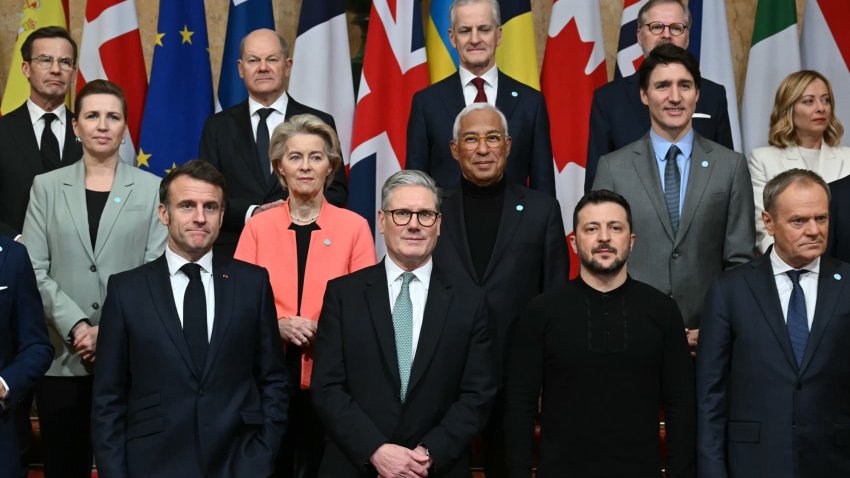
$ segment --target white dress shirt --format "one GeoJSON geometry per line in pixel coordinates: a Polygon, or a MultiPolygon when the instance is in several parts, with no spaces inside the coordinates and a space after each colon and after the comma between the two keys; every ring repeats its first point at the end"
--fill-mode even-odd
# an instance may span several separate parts
{"type": "MultiPolygon", "coordinates": [[[[487,97],[487,103],[495,107],[498,85],[498,70],[495,64],[492,68],[480,76],[485,82],[484,87],[484,91],[487,97]]],[[[465,104],[467,106],[473,103],[477,93],[477,89],[471,81],[477,76],[461,66],[459,69],[459,74],[464,96],[465,104]]]]}
{"type": "MultiPolygon", "coordinates": [[[[169,246],[166,246],[165,257],[167,262],[171,286],[179,319],[182,327],[183,321],[183,307],[185,292],[190,280],[189,278],[180,268],[190,261],[172,251],[169,246]]],[[[212,278],[212,251],[208,251],[201,259],[196,262],[201,268],[201,280],[204,287],[206,300],[207,318],[207,326],[208,340],[210,340],[212,334],[214,321],[215,305],[214,282],[212,278]]]]}
{"type": "MultiPolygon", "coordinates": [[[[805,301],[808,325],[810,331],[812,326],[817,300],[817,291],[820,263],[820,257],[800,269],[809,271],[801,275],[799,281],[805,297],[805,301]]],[[[787,324],[788,308],[793,287],[793,283],[786,272],[795,269],[783,261],[778,255],[774,247],[770,254],[770,258],[782,309],[783,315],[787,324]]]]}
{"type": "MultiPolygon", "coordinates": [[[[59,153],[61,161],[65,142],[66,120],[66,108],[64,104],[60,104],[57,108],[52,111],[58,118],[51,123],[51,129],[57,139],[59,146],[59,153]]],[[[43,117],[47,112],[34,103],[31,99],[27,99],[26,103],[39,149],[41,148],[41,139],[45,125],[43,117]]]]}
{"type": "MultiPolygon", "coordinates": [[[[252,129],[253,137],[256,141],[257,132],[260,119],[258,110],[265,108],[270,108],[274,110],[266,119],[270,139],[275,128],[284,122],[288,103],[288,96],[285,91],[277,100],[267,107],[258,102],[249,96],[248,101],[249,113],[252,129]]],[[[248,207],[244,220],[245,224],[251,218],[255,208],[260,205],[252,205],[248,207]]],[[[271,162],[269,164],[269,172],[273,173],[271,162]]]]}
{"type": "MultiPolygon", "coordinates": [[[[409,292],[413,310],[412,345],[412,357],[415,357],[416,352],[424,315],[424,310],[430,282],[430,277],[433,267],[433,263],[430,257],[426,264],[412,271],[415,277],[409,284],[409,292]]],[[[399,266],[387,254],[385,262],[386,269],[390,304],[390,309],[393,309],[397,298],[401,291],[402,285],[402,274],[407,271],[399,266]]]]}

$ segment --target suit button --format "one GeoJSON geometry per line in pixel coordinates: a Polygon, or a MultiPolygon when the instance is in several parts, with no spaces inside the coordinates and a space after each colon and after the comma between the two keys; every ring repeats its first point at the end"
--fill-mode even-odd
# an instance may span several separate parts
{"type": "Polygon", "coordinates": [[[797,382],[795,388],[797,391],[801,391],[803,388],[801,383],[799,382],[797,382]]]}
{"type": "Polygon", "coordinates": [[[200,396],[204,396],[205,392],[203,389],[199,389],[198,391],[198,395],[200,396]]]}
{"type": "Polygon", "coordinates": [[[94,310],[98,310],[99,308],[99,304],[96,302],[91,305],[91,306],[94,310]]]}
{"type": "Polygon", "coordinates": [[[92,272],[96,272],[97,271],[97,267],[95,265],[91,265],[90,267],[90,271],[92,272]]]}
{"type": "Polygon", "coordinates": [[[676,259],[679,258],[680,254],[678,251],[674,251],[672,254],[672,258],[676,259]]]}

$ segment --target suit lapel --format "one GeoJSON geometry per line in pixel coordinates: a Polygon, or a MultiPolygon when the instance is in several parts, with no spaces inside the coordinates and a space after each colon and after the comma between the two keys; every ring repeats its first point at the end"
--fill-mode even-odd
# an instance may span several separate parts
{"type": "Polygon", "coordinates": [[[104,246],[108,241],[108,238],[121,212],[127,203],[133,190],[133,177],[129,170],[129,166],[121,161],[119,161],[116,167],[115,177],[113,181],[113,185],[106,204],[103,210],[98,228],[94,254],[95,258],[99,258],[104,246]]]}
{"type": "Polygon", "coordinates": [[[842,158],[836,156],[835,151],[833,148],[824,143],[821,148],[820,156],[819,169],[818,173],[828,181],[834,178],[840,178],[847,175],[843,174],[844,162],[842,158]]]}
{"type": "Polygon", "coordinates": [[[385,258],[372,269],[373,275],[367,279],[366,290],[366,297],[370,315],[386,366],[390,373],[395,385],[396,389],[400,388],[400,380],[395,342],[395,337],[392,319],[392,314],[389,304],[389,293],[386,278],[385,258]]]}
{"type": "Polygon", "coordinates": [[[67,169],[63,175],[62,190],[67,209],[78,235],[78,237],[87,255],[92,262],[95,262],[95,257],[91,245],[85,195],[85,172],[83,163],[80,161],[67,169]]]}
{"type": "Polygon", "coordinates": [[[650,131],[651,123],[647,106],[643,104],[640,98],[640,88],[638,74],[636,73],[625,78],[626,86],[626,96],[630,106],[631,111],[634,113],[634,117],[639,121],[640,131],[650,131]]]}
{"type": "Polygon", "coordinates": [[[502,212],[495,243],[484,275],[481,280],[482,284],[492,274],[498,263],[499,259],[511,246],[513,237],[519,228],[526,211],[523,203],[524,195],[520,189],[511,184],[507,184],[505,190],[504,201],[502,207],[502,212]]]}
{"type": "Polygon", "coordinates": [[[458,188],[449,196],[444,200],[443,210],[449,214],[443,214],[443,221],[445,221],[447,226],[443,231],[453,231],[449,234],[446,234],[452,245],[456,250],[458,256],[471,277],[477,282],[479,282],[471,257],[471,250],[469,249],[467,232],[465,226],[465,218],[463,210],[463,197],[462,190],[458,188]]]}
{"type": "Polygon", "coordinates": [[[498,74],[498,83],[496,103],[497,107],[502,111],[506,118],[511,118],[514,110],[521,100],[517,86],[517,81],[500,71],[499,69],[498,74]]]}
{"type": "Polygon", "coordinates": [[[213,256],[213,268],[212,272],[215,298],[215,313],[209,349],[202,377],[205,377],[211,368],[221,347],[223,341],[227,334],[227,330],[233,316],[234,298],[234,280],[228,276],[229,260],[220,254],[213,256]]]}
{"type": "Polygon", "coordinates": [[[408,397],[427,370],[442,333],[446,318],[451,301],[452,293],[450,285],[444,281],[440,273],[434,269],[431,276],[417,348],[412,366],[408,389],[408,397]]]}
{"type": "Polygon", "coordinates": [[[776,282],[770,259],[770,250],[760,259],[752,262],[747,266],[753,268],[752,272],[746,275],[746,280],[761,311],[763,316],[781,348],[790,367],[797,369],[796,359],[788,336],[787,329],[776,286],[776,282]]]}
{"type": "Polygon", "coordinates": [[[836,305],[844,290],[844,282],[840,279],[840,275],[835,273],[837,266],[830,258],[822,257],[819,271],[817,299],[813,321],[800,370],[800,374],[804,373],[821,342],[829,324],[833,318],[836,305]]]}
{"type": "Polygon", "coordinates": [[[146,277],[153,305],[162,324],[173,344],[184,361],[185,365],[197,379],[200,379],[188,350],[174,299],[167,263],[164,255],[147,265],[149,271],[146,277]]]}
{"type": "MultiPolygon", "coordinates": [[[[31,171],[33,177],[38,174],[44,173],[45,170],[27,106],[25,102],[21,107],[8,114],[6,118],[9,122],[12,133],[10,138],[16,143],[13,150],[24,157],[20,162],[21,167],[31,171]]],[[[73,132],[71,138],[73,141],[73,132]]]]}
{"type": "Polygon", "coordinates": [[[677,236],[677,240],[683,237],[695,215],[696,210],[702,198],[715,167],[714,161],[711,158],[710,154],[713,149],[709,142],[704,142],[700,136],[695,133],[690,163],[690,167],[685,199],[680,221],[680,225],[677,236]],[[704,162],[708,167],[703,167],[704,162]]]}
{"type": "Polygon", "coordinates": [[[247,100],[230,111],[230,127],[232,138],[237,150],[242,151],[243,163],[254,177],[257,184],[262,186],[258,189],[262,191],[267,183],[268,177],[260,168],[259,161],[257,157],[256,145],[254,139],[254,134],[251,123],[250,112],[247,100]]]}
{"type": "Polygon", "coordinates": [[[76,142],[76,136],[74,132],[72,122],[74,118],[74,114],[66,108],[66,127],[64,144],[61,162],[62,165],[69,164],[78,160],[82,154],[82,148],[81,144],[76,142]]]}
{"type": "Polygon", "coordinates": [[[455,72],[454,74],[445,80],[444,87],[440,89],[440,96],[447,113],[447,117],[451,117],[453,121],[458,112],[465,107],[465,101],[463,93],[463,86],[460,81],[459,73],[455,72]]]}
{"type": "Polygon", "coordinates": [[[657,163],[649,134],[645,134],[641,143],[637,143],[633,151],[635,154],[633,161],[633,165],[646,193],[658,216],[663,226],[665,231],[671,240],[675,239],[672,230],[669,214],[663,194],[663,190],[661,185],[657,163]]]}

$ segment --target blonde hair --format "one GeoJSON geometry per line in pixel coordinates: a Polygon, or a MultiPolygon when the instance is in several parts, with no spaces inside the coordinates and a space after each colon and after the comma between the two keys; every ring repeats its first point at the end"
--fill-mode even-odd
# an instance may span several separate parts
{"type": "Polygon", "coordinates": [[[770,116],[770,127],[768,141],[770,145],[780,148],[795,146],[799,144],[799,138],[793,123],[794,106],[802,97],[807,87],[816,80],[822,80],[826,86],[830,99],[830,118],[822,139],[829,147],[838,145],[843,135],[844,129],[835,112],[835,97],[830,83],[827,78],[817,71],[809,70],[802,70],[788,75],[777,88],[773,109],[770,116]]]}
{"type": "Polygon", "coordinates": [[[315,115],[309,114],[303,114],[294,116],[274,129],[270,142],[269,155],[273,169],[283,189],[287,190],[285,179],[279,171],[279,166],[286,152],[286,142],[295,135],[312,135],[320,137],[324,142],[325,146],[324,153],[328,158],[331,165],[331,171],[325,180],[325,190],[331,183],[335,173],[342,163],[339,140],[336,131],[315,115]]]}

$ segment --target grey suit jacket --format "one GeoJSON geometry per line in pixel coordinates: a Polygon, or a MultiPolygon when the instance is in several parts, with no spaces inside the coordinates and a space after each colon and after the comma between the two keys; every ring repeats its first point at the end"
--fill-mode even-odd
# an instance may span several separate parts
{"type": "Polygon", "coordinates": [[[678,231],[674,237],[665,201],[657,164],[651,141],[647,133],[643,138],[601,158],[592,189],[608,189],[623,195],[631,206],[634,232],[638,235],[628,263],[629,272],[635,279],[649,284],[674,298],[682,313],[687,328],[698,328],[704,299],[712,279],[723,270],[752,258],[754,244],[753,203],[752,186],[746,161],[742,155],[695,134],[686,194],[678,231]]]}
{"type": "Polygon", "coordinates": [[[84,376],[91,372],[65,340],[73,327],[82,319],[87,319],[94,325],[98,325],[108,279],[112,274],[130,269],[157,258],[163,253],[166,240],[166,230],[157,217],[159,178],[149,173],[119,162],[117,166],[112,188],[100,220],[95,248],[91,247],[85,193],[85,165],[80,161],[70,166],[35,177],[23,229],[23,241],[28,247],[43,304],[50,337],[55,352],[48,376],[84,376]]]}

